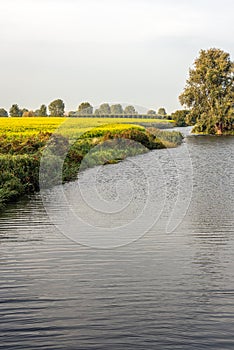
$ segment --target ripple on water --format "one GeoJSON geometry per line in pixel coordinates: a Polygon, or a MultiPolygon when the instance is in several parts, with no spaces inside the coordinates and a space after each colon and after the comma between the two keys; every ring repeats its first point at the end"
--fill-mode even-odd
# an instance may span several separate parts
{"type": "MultiPolygon", "coordinates": [[[[97,250],[74,243],[60,233],[49,220],[39,195],[32,196],[31,201],[23,201],[12,206],[0,216],[0,269],[1,273],[0,296],[0,349],[116,349],[191,349],[207,350],[234,349],[234,272],[233,197],[234,165],[233,161],[234,138],[204,138],[191,136],[185,141],[190,153],[193,166],[193,193],[189,209],[183,221],[173,234],[166,234],[163,228],[163,220],[157,224],[139,240],[129,245],[109,250],[97,250]]],[[[159,151],[165,174],[174,186],[166,187],[172,190],[166,195],[173,200],[177,194],[178,178],[174,176],[173,162],[167,162],[163,151],[159,151]]],[[[142,166],[148,168],[155,184],[155,192],[165,189],[165,179],[158,179],[152,168],[156,153],[152,152],[140,157],[142,166]]],[[[173,150],[180,157],[183,153],[183,146],[173,150]]],[[[113,193],[109,192],[104,199],[112,201],[113,193]]],[[[105,191],[105,182],[101,181],[102,191],[105,191]]],[[[117,165],[124,171],[125,163],[117,165]]],[[[170,207],[165,210],[165,218],[170,207]]],[[[121,185],[118,189],[121,195],[121,185]]],[[[154,204],[160,206],[160,202],[154,204]]]]}

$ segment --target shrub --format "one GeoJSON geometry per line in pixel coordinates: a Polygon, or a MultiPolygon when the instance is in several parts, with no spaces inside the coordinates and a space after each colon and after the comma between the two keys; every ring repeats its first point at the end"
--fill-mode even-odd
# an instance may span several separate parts
{"type": "Polygon", "coordinates": [[[148,128],[147,130],[162,142],[166,147],[171,146],[169,147],[174,147],[181,144],[183,140],[183,136],[180,132],[176,131],[170,131],[160,130],[156,128],[148,128]]]}

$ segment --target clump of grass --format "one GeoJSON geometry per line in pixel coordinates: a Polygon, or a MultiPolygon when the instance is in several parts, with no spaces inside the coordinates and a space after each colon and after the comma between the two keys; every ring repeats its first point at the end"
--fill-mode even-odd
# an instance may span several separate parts
{"type": "Polygon", "coordinates": [[[183,140],[184,137],[183,136],[179,131],[168,131],[162,130],[155,128],[151,127],[146,129],[148,130],[148,131],[162,142],[166,148],[175,147],[181,144],[183,140]]]}

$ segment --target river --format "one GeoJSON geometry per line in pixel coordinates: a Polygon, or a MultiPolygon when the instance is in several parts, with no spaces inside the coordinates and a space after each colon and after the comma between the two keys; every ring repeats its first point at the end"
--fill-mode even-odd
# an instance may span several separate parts
{"type": "MultiPolygon", "coordinates": [[[[71,204],[78,207],[76,215],[81,215],[93,227],[97,227],[97,235],[86,233],[89,238],[85,240],[85,229],[74,237],[69,237],[70,228],[56,226],[50,212],[39,194],[10,206],[0,216],[0,242],[1,246],[0,271],[1,275],[0,294],[0,349],[81,349],[110,350],[134,349],[151,350],[202,349],[221,350],[234,348],[234,201],[233,193],[234,177],[234,137],[188,136],[182,146],[171,150],[156,150],[113,165],[99,167],[96,176],[98,191],[103,197],[101,211],[94,214],[87,202],[95,203],[93,190],[84,192],[86,206],[76,192],[76,182],[65,185],[66,195],[71,204]],[[113,246],[107,247],[105,240],[99,245],[98,236],[103,226],[111,231],[113,246]],[[130,234],[115,242],[115,226],[127,227],[130,234]],[[104,213],[107,206],[113,207],[113,212],[104,213]],[[113,181],[118,185],[113,187],[113,181]],[[146,214],[142,213],[147,208],[146,214]]],[[[84,177],[83,184],[92,189],[92,169],[84,177]]],[[[56,202],[56,212],[61,216],[65,208],[59,210],[60,203],[56,202]]]]}

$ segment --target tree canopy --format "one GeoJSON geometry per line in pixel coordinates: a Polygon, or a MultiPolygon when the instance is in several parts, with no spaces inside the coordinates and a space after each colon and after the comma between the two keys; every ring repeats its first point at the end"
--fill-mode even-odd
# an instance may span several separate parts
{"type": "Polygon", "coordinates": [[[234,124],[233,112],[234,90],[234,64],[231,60],[229,54],[217,48],[212,48],[207,50],[201,50],[198,58],[195,60],[193,68],[189,70],[189,77],[186,82],[186,85],[183,92],[179,97],[179,99],[182,105],[190,109],[190,116],[196,123],[194,130],[198,132],[216,134],[221,134],[228,131],[233,130],[234,124]]]}
{"type": "Polygon", "coordinates": [[[60,99],[58,99],[53,101],[49,104],[48,109],[49,107],[50,116],[60,117],[64,116],[64,111],[65,107],[64,102],[60,99]]]}
{"type": "Polygon", "coordinates": [[[100,105],[99,110],[99,114],[106,115],[112,114],[111,113],[110,105],[108,103],[104,103],[100,105]]]}
{"type": "Polygon", "coordinates": [[[123,108],[121,104],[113,104],[113,106],[112,104],[110,108],[111,110],[111,114],[114,115],[119,115],[123,114],[123,108]]]}
{"type": "Polygon", "coordinates": [[[4,108],[0,108],[0,117],[8,117],[8,113],[4,108]]]}
{"type": "Polygon", "coordinates": [[[127,106],[126,106],[124,110],[124,114],[128,115],[132,115],[137,114],[137,111],[136,111],[134,106],[130,105],[129,105],[127,106]]]}
{"type": "Polygon", "coordinates": [[[42,104],[38,111],[39,112],[39,116],[44,117],[42,116],[47,116],[47,108],[45,104],[42,104]]]}
{"type": "Polygon", "coordinates": [[[78,107],[78,114],[83,115],[81,114],[85,115],[89,115],[93,114],[93,108],[89,102],[82,102],[78,107]]]}
{"type": "Polygon", "coordinates": [[[147,115],[156,115],[156,111],[151,109],[147,111],[147,115]]]}
{"type": "Polygon", "coordinates": [[[21,117],[23,113],[22,114],[22,110],[19,108],[18,104],[13,104],[10,109],[9,112],[10,116],[13,117],[21,117]]]}
{"type": "Polygon", "coordinates": [[[164,107],[162,107],[158,109],[158,115],[165,116],[166,116],[167,112],[166,114],[166,111],[164,107]]]}

